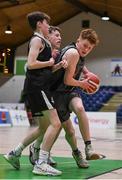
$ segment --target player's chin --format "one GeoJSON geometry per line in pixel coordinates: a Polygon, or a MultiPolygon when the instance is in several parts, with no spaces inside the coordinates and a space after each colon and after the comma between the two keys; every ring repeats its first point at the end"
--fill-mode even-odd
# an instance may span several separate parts
{"type": "Polygon", "coordinates": [[[56,49],[60,49],[61,44],[57,43],[56,48],[56,49]]]}
{"type": "Polygon", "coordinates": [[[82,53],[81,56],[84,57],[88,54],[82,53]]]}

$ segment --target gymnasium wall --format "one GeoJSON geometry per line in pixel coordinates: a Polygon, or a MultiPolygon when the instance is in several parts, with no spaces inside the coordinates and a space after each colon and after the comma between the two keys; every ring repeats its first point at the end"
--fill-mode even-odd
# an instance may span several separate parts
{"type": "Polygon", "coordinates": [[[22,89],[23,89],[24,80],[24,76],[18,75],[17,76],[15,75],[2,86],[0,88],[0,103],[18,103],[20,99],[22,89]]]}
{"type": "Polygon", "coordinates": [[[25,75],[25,65],[27,61],[27,57],[17,57],[17,60],[15,57],[15,61],[14,72],[15,75],[25,75]]]}

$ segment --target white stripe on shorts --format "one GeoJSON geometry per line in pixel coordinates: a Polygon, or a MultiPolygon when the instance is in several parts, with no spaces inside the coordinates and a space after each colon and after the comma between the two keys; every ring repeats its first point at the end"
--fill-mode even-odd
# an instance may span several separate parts
{"type": "Polygon", "coordinates": [[[48,108],[49,109],[54,109],[54,108],[50,102],[44,91],[41,91],[43,97],[48,108]]]}

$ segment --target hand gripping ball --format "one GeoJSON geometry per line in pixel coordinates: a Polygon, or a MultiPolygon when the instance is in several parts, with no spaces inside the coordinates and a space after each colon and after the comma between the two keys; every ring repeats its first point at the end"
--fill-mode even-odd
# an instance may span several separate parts
{"type": "Polygon", "coordinates": [[[87,78],[89,80],[87,80],[89,84],[90,84],[94,87],[88,90],[82,89],[83,92],[87,94],[92,94],[96,93],[99,89],[100,85],[100,80],[98,76],[97,75],[93,75],[87,78]]]}

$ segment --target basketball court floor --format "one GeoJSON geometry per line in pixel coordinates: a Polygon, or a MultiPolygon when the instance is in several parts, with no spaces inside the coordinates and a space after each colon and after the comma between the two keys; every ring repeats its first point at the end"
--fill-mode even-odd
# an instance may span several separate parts
{"type": "MultiPolygon", "coordinates": [[[[115,129],[92,129],[91,135],[92,139],[92,143],[95,150],[100,153],[106,155],[106,158],[102,160],[97,160],[94,162],[90,161],[90,166],[91,167],[86,170],[77,170],[78,168],[76,166],[71,154],[72,154],[71,150],[64,137],[64,132],[62,131],[59,137],[55,143],[53,147],[51,152],[52,156],[56,157],[60,157],[60,159],[56,159],[59,164],[60,167],[62,163],[67,165],[63,168],[64,175],[68,169],[69,167],[70,171],[70,174],[64,177],[63,176],[57,177],[60,179],[84,179],[97,179],[122,179],[122,125],[118,125],[115,129]],[[90,171],[97,171],[97,166],[102,167],[103,163],[105,165],[106,163],[105,171],[97,174],[93,174],[92,176],[88,175],[90,171]],[[107,168],[116,162],[115,167],[113,165],[113,168],[106,171],[106,167],[107,168]],[[87,176],[82,176],[83,172],[87,174],[87,176]],[[73,176],[73,173],[77,173],[77,174],[73,176]]],[[[53,177],[37,176],[31,173],[32,168],[27,159],[28,159],[27,154],[28,156],[28,148],[27,148],[23,151],[23,155],[22,158],[27,157],[21,161],[25,163],[26,164],[22,165],[22,170],[18,171],[14,170],[14,168],[5,161],[2,155],[8,152],[14,148],[29,132],[31,132],[34,127],[1,127],[0,130],[0,179],[24,179],[24,176],[20,175],[23,171],[26,175],[25,179],[56,179],[56,177],[53,177]],[[29,174],[25,173],[29,170],[29,174]],[[11,173],[15,173],[13,177],[11,173]]],[[[76,133],[76,134],[78,142],[78,146],[83,153],[84,155],[84,145],[81,137],[76,133]]]]}

